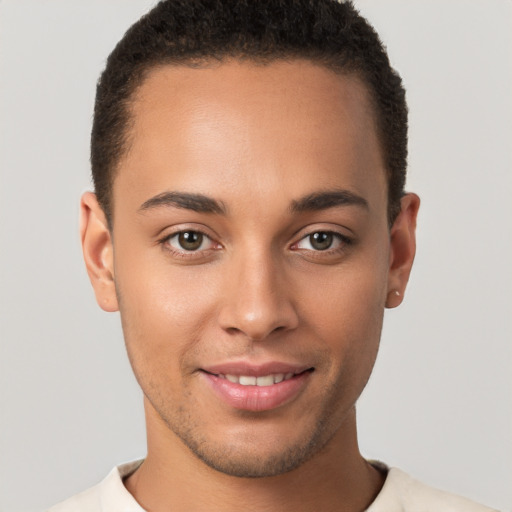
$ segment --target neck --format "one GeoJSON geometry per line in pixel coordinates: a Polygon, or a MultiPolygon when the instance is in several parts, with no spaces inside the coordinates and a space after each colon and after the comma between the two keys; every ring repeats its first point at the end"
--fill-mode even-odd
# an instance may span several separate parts
{"type": "Polygon", "coordinates": [[[366,509],[374,499],[383,485],[384,477],[361,457],[358,447],[356,431],[355,411],[352,411],[334,436],[321,451],[299,467],[287,473],[278,476],[259,478],[242,478],[230,476],[210,468],[193,454],[167,427],[158,417],[148,421],[148,456],[136,472],[125,480],[125,486],[145,510],[156,512],[172,510],[176,512],[195,510],[208,510],[212,512],[238,512],[242,508],[248,511],[311,512],[321,510],[325,512],[352,512],[366,509]]]}

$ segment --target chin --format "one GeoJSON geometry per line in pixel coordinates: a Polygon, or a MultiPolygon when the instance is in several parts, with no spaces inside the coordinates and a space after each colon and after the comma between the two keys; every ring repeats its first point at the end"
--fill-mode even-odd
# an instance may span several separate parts
{"type": "Polygon", "coordinates": [[[206,439],[194,432],[183,433],[175,432],[181,440],[196,457],[212,469],[230,476],[242,478],[258,478],[273,477],[287,473],[298,468],[321,451],[335,433],[328,435],[322,425],[318,424],[312,429],[301,434],[300,438],[290,439],[290,436],[266,436],[248,433],[228,435],[224,431],[222,441],[217,442],[213,439],[206,439]]]}
{"type": "Polygon", "coordinates": [[[281,448],[277,453],[269,454],[246,454],[242,451],[235,453],[236,449],[232,451],[225,451],[207,450],[196,447],[188,447],[193,451],[194,455],[211,468],[227,475],[242,478],[258,478],[273,477],[287,473],[297,468],[303,464],[315,454],[317,450],[314,442],[305,446],[297,446],[289,447],[284,452],[281,448]]]}

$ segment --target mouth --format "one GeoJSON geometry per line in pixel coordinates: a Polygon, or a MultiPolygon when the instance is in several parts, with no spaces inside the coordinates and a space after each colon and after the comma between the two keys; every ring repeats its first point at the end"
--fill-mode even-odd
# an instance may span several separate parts
{"type": "Polygon", "coordinates": [[[219,373],[217,374],[202,370],[221,379],[224,379],[234,384],[238,384],[244,386],[251,386],[268,387],[292,379],[305,372],[310,372],[314,371],[314,368],[310,368],[299,372],[275,373],[270,373],[266,375],[247,375],[225,374],[219,373]]]}
{"type": "Polygon", "coordinates": [[[221,367],[204,369],[200,371],[216,396],[221,399],[221,402],[233,409],[257,412],[271,410],[292,402],[300,396],[308,384],[309,378],[314,371],[314,367],[292,367],[288,365],[280,365],[272,364],[260,367],[241,365],[225,365],[221,367]]]}

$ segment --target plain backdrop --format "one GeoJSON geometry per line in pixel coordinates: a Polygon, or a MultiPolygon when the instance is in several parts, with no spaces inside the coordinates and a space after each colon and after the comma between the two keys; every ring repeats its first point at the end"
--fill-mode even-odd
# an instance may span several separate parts
{"type": "MultiPolygon", "coordinates": [[[[361,449],[365,455],[404,469],[424,481],[510,512],[512,505],[512,2],[508,0],[360,0],[355,3],[376,27],[407,87],[410,110],[410,148],[408,189],[421,195],[417,259],[403,306],[387,313],[378,363],[358,406],[361,449]]],[[[81,260],[78,234],[78,205],[80,194],[90,187],[88,149],[95,84],[107,56],[127,28],[154,2],[147,0],[0,0],[0,511],[25,512],[40,510],[99,481],[114,465],[146,454],[141,393],[133,378],[125,354],[118,315],[103,313],[96,305],[81,260]]]]}

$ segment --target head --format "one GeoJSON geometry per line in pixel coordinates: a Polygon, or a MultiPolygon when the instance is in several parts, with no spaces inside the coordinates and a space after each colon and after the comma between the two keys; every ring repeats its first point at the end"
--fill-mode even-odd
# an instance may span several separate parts
{"type": "Polygon", "coordinates": [[[372,371],[378,348],[384,309],[401,303],[415,251],[414,231],[418,197],[402,193],[405,168],[406,108],[399,78],[391,69],[376,34],[348,3],[324,2],[196,2],[163,2],[130,29],[111,55],[98,87],[91,155],[97,195],[86,194],[82,201],[82,239],[87,267],[100,306],[107,311],[120,311],[128,354],[145,397],[150,454],[183,452],[225,474],[241,477],[266,477],[291,471],[322,455],[329,445],[339,456],[350,458],[357,449],[354,406],[372,371]]]}
{"type": "Polygon", "coordinates": [[[368,91],[374,114],[387,175],[388,191],[388,218],[390,227],[400,210],[400,199],[404,193],[407,159],[407,107],[401,79],[391,67],[385,50],[377,34],[364,18],[360,16],[351,3],[333,0],[243,1],[209,2],[201,0],[184,1],[163,1],[131,27],[108,58],[107,65],[98,83],[91,141],[91,159],[93,179],[98,199],[110,224],[113,215],[112,190],[114,181],[124,155],[129,151],[133,102],[136,92],[152,69],[165,64],[198,67],[232,58],[264,65],[271,62],[298,59],[308,60],[342,75],[357,76],[364,84],[368,91]]]}

